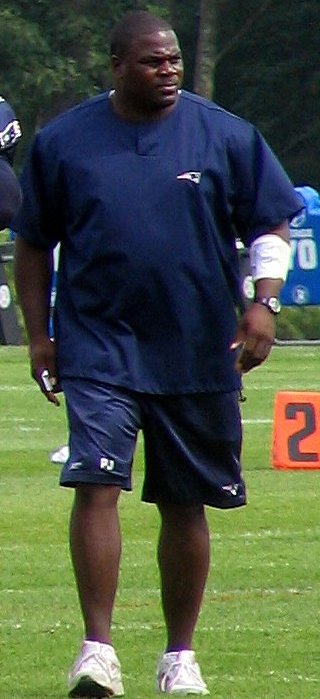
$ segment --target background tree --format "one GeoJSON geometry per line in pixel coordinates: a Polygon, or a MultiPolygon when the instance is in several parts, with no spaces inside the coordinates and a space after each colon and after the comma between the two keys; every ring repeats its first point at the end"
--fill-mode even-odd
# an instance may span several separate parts
{"type": "Polygon", "coordinates": [[[215,58],[216,44],[216,32],[217,6],[214,0],[200,0],[200,18],[197,37],[197,46],[194,73],[193,87],[196,93],[212,100],[214,93],[215,58]]]}
{"type": "Polygon", "coordinates": [[[320,169],[317,155],[320,136],[319,106],[320,78],[319,52],[317,47],[320,21],[320,3],[316,0],[287,0],[286,4],[278,0],[265,0],[258,3],[254,0],[218,0],[219,11],[218,15],[216,71],[216,99],[225,106],[254,122],[261,130],[281,160],[296,184],[309,184],[320,189],[320,169]]]}
{"type": "Polygon", "coordinates": [[[318,29],[320,25],[320,0],[190,0],[103,0],[32,0],[4,0],[0,9],[2,73],[0,91],[12,102],[22,122],[24,137],[18,151],[19,166],[34,131],[51,117],[77,101],[106,89],[111,83],[108,52],[110,31],[115,21],[128,9],[150,9],[170,19],[180,38],[185,62],[185,87],[211,98],[255,123],[265,136],[283,163],[289,174],[297,184],[307,183],[320,190],[320,170],[317,145],[320,139],[319,101],[320,87],[320,70],[318,44],[318,29]]]}

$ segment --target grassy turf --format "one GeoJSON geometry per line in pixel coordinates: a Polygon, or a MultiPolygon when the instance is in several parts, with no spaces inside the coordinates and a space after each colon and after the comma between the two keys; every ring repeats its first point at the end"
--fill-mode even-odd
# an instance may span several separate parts
{"type": "MultiPolygon", "coordinates": [[[[271,437],[274,397],[277,390],[320,390],[320,348],[274,348],[268,362],[245,378],[244,392],[248,398],[242,406],[244,425],[243,463],[249,494],[249,506],[232,512],[208,511],[212,540],[212,564],[205,598],[195,639],[195,646],[203,673],[215,699],[316,699],[320,689],[318,640],[319,634],[319,591],[320,528],[318,499],[320,471],[278,472],[271,467],[271,437]]],[[[46,403],[29,377],[26,349],[1,347],[0,352],[0,456],[1,478],[0,503],[0,537],[1,553],[0,576],[0,699],[59,699],[66,696],[65,675],[81,643],[82,625],[68,552],[68,522],[72,493],[58,487],[59,468],[49,462],[48,453],[65,441],[66,430],[64,412],[46,403]]],[[[122,528],[124,540],[120,582],[114,618],[114,640],[123,668],[126,696],[141,699],[154,697],[154,668],[166,640],[159,601],[159,584],[155,553],[159,518],[154,507],[139,503],[142,474],[142,445],[140,441],[136,456],[133,494],[124,494],[121,503],[122,528]]]]}

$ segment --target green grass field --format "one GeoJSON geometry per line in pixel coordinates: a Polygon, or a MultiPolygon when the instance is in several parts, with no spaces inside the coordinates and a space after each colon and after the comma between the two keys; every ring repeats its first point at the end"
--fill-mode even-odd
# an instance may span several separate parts
{"type": "MultiPolygon", "coordinates": [[[[267,363],[246,377],[244,389],[247,399],[242,405],[244,428],[243,466],[248,487],[249,502],[247,507],[231,512],[208,511],[212,540],[212,564],[206,595],[195,638],[195,647],[213,699],[314,699],[320,694],[319,654],[320,588],[320,560],[319,471],[277,471],[271,467],[271,436],[275,393],[280,390],[320,390],[320,347],[275,348],[267,363]]],[[[65,441],[66,432],[64,411],[47,404],[30,378],[26,348],[0,347],[0,464],[1,468],[0,517],[1,562],[0,567],[0,699],[61,699],[66,697],[66,673],[78,650],[82,636],[82,625],[68,553],[68,522],[72,493],[58,486],[59,468],[50,463],[48,454],[65,441]]],[[[133,494],[124,494],[121,503],[123,538],[123,552],[120,583],[114,617],[114,642],[122,664],[127,698],[148,699],[155,696],[154,681],[155,665],[164,645],[165,635],[159,600],[159,585],[155,551],[159,519],[155,507],[139,503],[142,478],[142,445],[140,441],[136,456],[133,494]]]]}

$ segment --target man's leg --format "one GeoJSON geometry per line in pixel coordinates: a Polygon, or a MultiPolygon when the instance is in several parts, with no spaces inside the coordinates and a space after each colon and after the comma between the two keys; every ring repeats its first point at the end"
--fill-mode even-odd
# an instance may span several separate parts
{"type": "Polygon", "coordinates": [[[177,651],[192,648],[192,640],[202,600],[209,569],[210,549],[209,533],[203,505],[186,507],[177,505],[158,503],[161,519],[161,525],[158,552],[158,558],[161,578],[162,598],[163,609],[167,630],[167,651],[177,651]]]}
{"type": "Polygon", "coordinates": [[[117,507],[117,503],[120,492],[120,488],[116,486],[82,485],[76,488],[74,504],[71,517],[70,530],[70,542],[71,554],[79,595],[84,622],[86,639],[103,643],[111,643],[111,624],[114,601],[117,587],[121,545],[120,528],[117,507]]]}

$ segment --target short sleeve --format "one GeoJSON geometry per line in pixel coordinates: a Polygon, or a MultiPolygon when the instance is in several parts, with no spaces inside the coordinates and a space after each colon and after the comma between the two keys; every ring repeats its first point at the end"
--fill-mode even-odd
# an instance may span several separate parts
{"type": "Polygon", "coordinates": [[[304,206],[302,199],[295,190],[293,185],[281,164],[258,130],[250,125],[244,138],[232,144],[231,153],[231,160],[234,178],[234,197],[233,220],[239,236],[245,245],[249,245],[255,238],[280,224],[286,219],[291,220],[304,206]]]}
{"type": "Polygon", "coordinates": [[[33,141],[26,159],[21,178],[21,185],[23,193],[23,203],[17,216],[14,220],[13,226],[16,232],[32,244],[50,248],[54,247],[60,239],[61,227],[58,215],[63,209],[59,204],[59,197],[55,198],[56,187],[53,183],[53,168],[49,166],[50,159],[42,155],[38,135],[33,141]]]}

